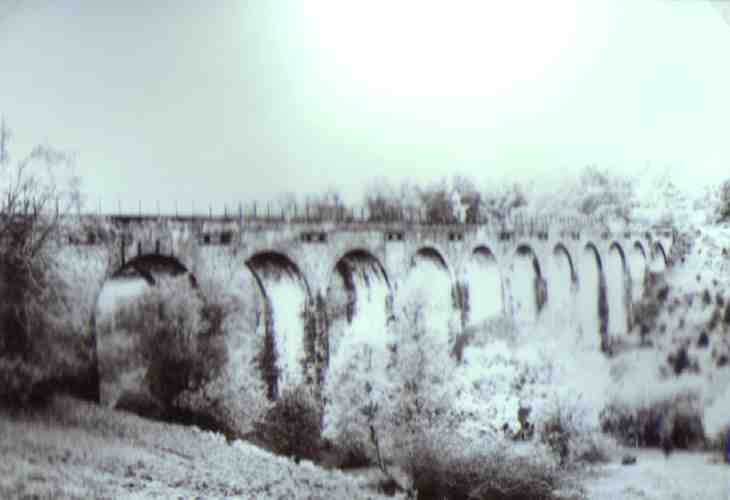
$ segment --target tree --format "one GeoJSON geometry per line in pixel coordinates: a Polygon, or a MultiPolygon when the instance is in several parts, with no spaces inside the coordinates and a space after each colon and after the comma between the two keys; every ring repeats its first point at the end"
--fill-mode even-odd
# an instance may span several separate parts
{"type": "Polygon", "coordinates": [[[378,222],[387,221],[400,207],[401,202],[395,187],[385,178],[378,178],[371,181],[365,192],[364,202],[368,212],[368,217],[371,222],[378,222]]]}
{"type": "Polygon", "coordinates": [[[59,288],[53,284],[53,252],[65,213],[73,208],[80,208],[81,200],[78,177],[73,175],[72,156],[45,145],[36,147],[26,156],[14,162],[9,150],[11,133],[3,120],[0,124],[0,296],[4,297],[0,305],[0,356],[7,359],[16,359],[48,367],[45,360],[50,347],[34,339],[47,334],[53,320],[53,305],[63,301],[59,288]]]}

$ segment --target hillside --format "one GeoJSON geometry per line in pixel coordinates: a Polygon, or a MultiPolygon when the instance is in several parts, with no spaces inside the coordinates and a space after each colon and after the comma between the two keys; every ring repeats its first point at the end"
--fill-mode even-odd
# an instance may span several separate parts
{"type": "Polygon", "coordinates": [[[124,412],[111,410],[69,398],[56,398],[48,410],[33,415],[13,416],[0,413],[0,499],[26,498],[81,499],[142,498],[229,498],[252,499],[264,498],[309,499],[370,499],[393,498],[374,493],[377,486],[337,471],[328,471],[305,462],[297,466],[293,461],[273,455],[250,444],[238,441],[228,445],[222,435],[201,431],[195,428],[150,421],[124,412]]]}
{"type": "MultiPolygon", "coordinates": [[[[240,441],[228,444],[221,435],[181,426],[150,421],[124,412],[110,410],[69,398],[56,398],[47,411],[21,417],[0,413],[0,498],[105,499],[199,498],[204,499],[229,498],[249,499],[268,498],[293,499],[397,499],[378,493],[378,474],[351,475],[336,471],[328,471],[307,463],[299,465],[240,441]]],[[[665,458],[659,451],[614,449],[609,463],[578,470],[572,487],[556,497],[566,500],[662,499],[691,500],[722,500],[726,499],[727,467],[708,454],[679,452],[665,458]],[[620,458],[626,451],[638,456],[637,465],[626,467],[620,465],[620,458]]]]}

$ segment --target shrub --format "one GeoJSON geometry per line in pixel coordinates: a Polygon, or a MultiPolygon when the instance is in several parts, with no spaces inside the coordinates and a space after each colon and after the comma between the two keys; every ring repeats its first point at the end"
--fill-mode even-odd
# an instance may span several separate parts
{"type": "Polygon", "coordinates": [[[255,423],[256,437],[269,446],[273,452],[293,458],[297,462],[301,459],[317,460],[321,455],[323,444],[321,434],[321,425],[322,411],[319,404],[308,387],[299,386],[293,389],[284,389],[283,394],[272,406],[261,421],[255,423]]]}
{"type": "Polygon", "coordinates": [[[51,394],[44,389],[50,378],[50,374],[45,370],[16,358],[11,360],[0,358],[0,407],[14,410],[30,406],[43,405],[49,401],[51,394]]]}
{"type": "Polygon", "coordinates": [[[494,443],[475,443],[456,436],[425,432],[413,449],[406,469],[412,481],[412,489],[417,491],[419,500],[463,499],[506,500],[537,500],[553,498],[553,494],[562,484],[559,471],[541,448],[532,444],[513,445],[494,443]]]}
{"type": "Polygon", "coordinates": [[[565,401],[556,400],[540,428],[540,440],[549,447],[561,466],[576,465],[582,463],[599,463],[608,461],[611,444],[597,429],[591,428],[586,409],[576,404],[569,404],[565,401]]]}
{"type": "Polygon", "coordinates": [[[698,397],[691,393],[680,393],[672,397],[655,401],[645,402],[635,406],[625,403],[611,403],[601,413],[602,429],[614,436],[625,445],[654,447],[663,446],[686,449],[704,444],[703,412],[698,397]]]}
{"type": "Polygon", "coordinates": [[[174,399],[185,389],[200,386],[203,382],[218,376],[225,362],[226,353],[222,340],[221,326],[223,319],[223,311],[218,305],[205,303],[195,291],[176,280],[159,280],[158,289],[154,290],[151,299],[157,307],[158,316],[152,323],[144,337],[143,347],[149,358],[149,365],[147,375],[150,391],[154,397],[160,400],[166,408],[172,407],[174,399]]]}
{"type": "Polygon", "coordinates": [[[178,398],[184,391],[197,389],[219,376],[228,358],[221,325],[224,318],[224,311],[215,304],[207,303],[190,284],[187,276],[159,278],[155,287],[146,287],[138,297],[115,308],[113,312],[100,318],[97,327],[102,403],[122,407],[153,418],[162,418],[173,421],[186,421],[191,418],[188,409],[179,406],[178,398]]]}

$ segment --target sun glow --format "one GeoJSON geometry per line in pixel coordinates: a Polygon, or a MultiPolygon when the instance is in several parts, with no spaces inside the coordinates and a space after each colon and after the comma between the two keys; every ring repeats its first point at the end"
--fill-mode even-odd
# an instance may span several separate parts
{"type": "Polygon", "coordinates": [[[316,32],[325,64],[335,64],[355,82],[366,85],[370,91],[395,95],[472,95],[497,94],[518,82],[538,78],[573,41],[576,22],[576,6],[566,2],[496,2],[488,1],[460,2],[374,1],[357,3],[334,0],[308,3],[306,14],[316,32]]]}

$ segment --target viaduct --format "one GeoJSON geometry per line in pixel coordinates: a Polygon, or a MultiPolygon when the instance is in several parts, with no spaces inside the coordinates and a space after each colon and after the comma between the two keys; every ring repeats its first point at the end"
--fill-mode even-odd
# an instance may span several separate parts
{"type": "Polygon", "coordinates": [[[649,271],[660,271],[672,264],[673,229],[664,227],[624,227],[619,233],[585,221],[554,221],[542,224],[430,224],[404,219],[382,222],[341,218],[326,220],[286,220],[263,217],[108,216],[84,217],[81,224],[67,234],[68,242],[83,254],[95,253],[106,261],[96,281],[101,284],[136,276],[153,283],[155,274],[188,272],[197,279],[205,276],[213,262],[225,261],[227,268],[248,269],[259,286],[269,318],[279,305],[270,291],[277,281],[285,278],[300,288],[304,336],[308,327],[323,331],[327,322],[318,316],[317,303],[325,302],[334,281],[344,284],[350,320],[368,283],[384,283],[388,291],[383,306],[391,314],[393,301],[412,269],[425,265],[442,272],[453,301],[453,308],[462,328],[479,319],[472,316],[479,301],[491,300],[495,309],[523,321],[537,321],[550,307],[563,307],[568,314],[592,316],[587,336],[597,349],[604,348],[611,337],[626,334],[632,327],[631,305],[640,297],[649,271]],[[478,296],[483,287],[473,270],[490,270],[491,287],[496,292],[488,298],[478,296]],[[518,282],[530,285],[520,289],[518,282]]]}

